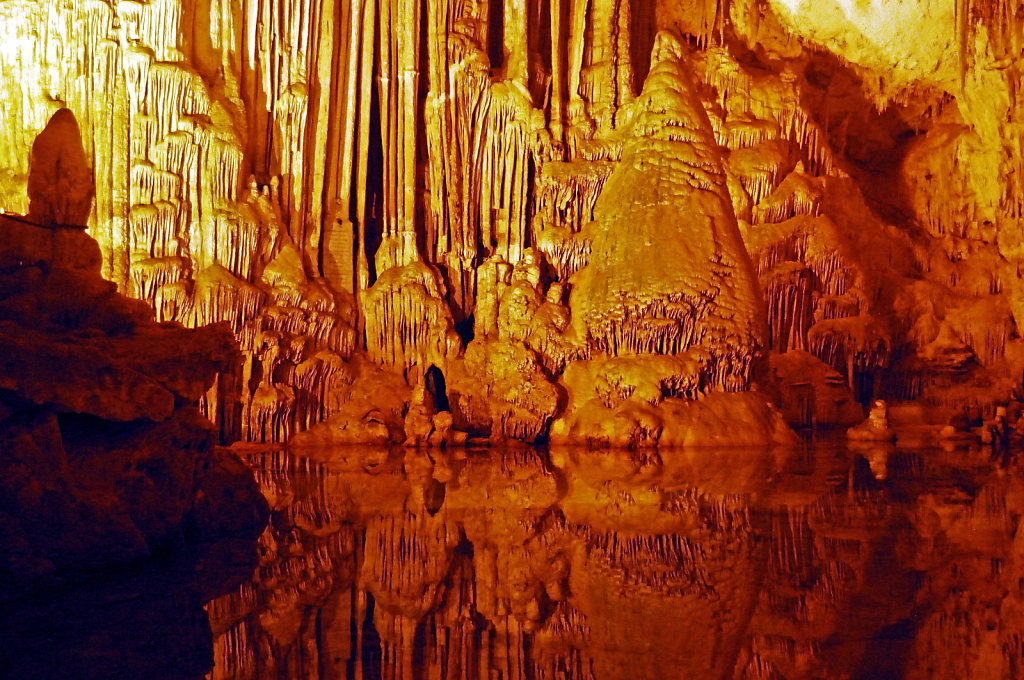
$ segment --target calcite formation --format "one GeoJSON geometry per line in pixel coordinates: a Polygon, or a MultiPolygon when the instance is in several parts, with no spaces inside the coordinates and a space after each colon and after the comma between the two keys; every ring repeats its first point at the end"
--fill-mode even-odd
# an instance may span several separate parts
{"type": "Polygon", "coordinates": [[[596,1],[195,0],[2,0],[0,20],[7,37],[0,48],[0,208],[44,224],[85,222],[101,247],[102,275],[165,319],[196,327],[227,321],[246,360],[221,372],[201,403],[225,440],[280,441],[322,425],[320,441],[420,441],[404,428],[413,395],[425,388],[465,436],[614,445],[701,443],[718,438],[701,424],[734,411],[758,441],[783,440],[778,413],[794,426],[847,422],[853,413],[834,404],[919,401],[950,419],[976,405],[990,414],[1020,388],[1024,182],[1021,145],[1024,23],[1016,0],[839,4],[815,0],[596,1]],[[71,129],[77,121],[96,195],[46,147],[44,127],[71,129]],[[683,411],[693,425],[670,433],[683,411]],[[28,172],[49,162],[52,175],[28,172]],[[797,406],[787,385],[803,391],[797,406]]]}
{"type": "Polygon", "coordinates": [[[700,347],[707,368],[698,378],[700,385],[733,391],[748,387],[750,362],[764,342],[764,311],[751,261],[742,241],[729,196],[721,156],[707,116],[685,71],[683,46],[669,34],[659,34],[652,56],[651,70],[642,93],[629,110],[631,121],[618,166],[608,179],[595,207],[596,228],[589,236],[589,262],[575,273],[571,300],[572,328],[592,353],[612,355],[680,355],[700,347]]]}

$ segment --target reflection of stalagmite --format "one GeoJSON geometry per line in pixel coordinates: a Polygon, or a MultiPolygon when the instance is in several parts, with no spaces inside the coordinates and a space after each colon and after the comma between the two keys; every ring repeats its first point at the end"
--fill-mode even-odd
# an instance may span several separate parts
{"type": "Polygon", "coordinates": [[[417,518],[407,515],[374,519],[366,528],[364,559],[361,569],[360,582],[375,598],[374,622],[381,637],[385,664],[402,669],[401,677],[411,677],[415,633],[420,620],[438,606],[452,559],[452,551],[459,535],[439,515],[434,518],[417,518]]]}

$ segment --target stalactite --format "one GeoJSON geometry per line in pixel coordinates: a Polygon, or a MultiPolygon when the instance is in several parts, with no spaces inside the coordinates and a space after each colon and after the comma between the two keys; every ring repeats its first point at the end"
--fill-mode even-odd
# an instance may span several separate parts
{"type": "Polygon", "coordinates": [[[591,240],[586,233],[573,234],[567,230],[556,227],[546,227],[535,236],[535,242],[539,251],[544,254],[549,264],[554,268],[559,281],[568,281],[572,275],[588,264],[591,253],[591,240]]]}
{"type": "Polygon", "coordinates": [[[891,339],[875,318],[868,316],[861,316],[830,320],[819,320],[808,330],[808,344],[811,352],[824,362],[841,371],[845,370],[849,385],[854,386],[854,370],[879,370],[888,366],[891,350],[891,339]]]}
{"type": "MultiPolygon", "coordinates": [[[[167,289],[182,280],[188,274],[188,262],[184,258],[171,256],[162,258],[147,258],[134,262],[131,272],[132,294],[136,297],[146,301],[158,311],[158,317],[163,317],[165,307],[162,303],[158,305],[157,296],[167,289]]],[[[176,317],[165,317],[169,320],[176,317]]]]}
{"type": "Polygon", "coordinates": [[[785,262],[760,277],[768,308],[769,338],[770,348],[782,353],[790,349],[806,349],[807,333],[813,320],[814,308],[814,300],[812,294],[811,272],[798,263],[785,262]]]}
{"type": "Polygon", "coordinates": [[[518,262],[527,244],[527,229],[528,209],[527,182],[533,162],[532,137],[541,129],[542,119],[518,90],[500,85],[494,86],[487,124],[489,144],[483,149],[482,168],[484,177],[492,178],[481,187],[480,203],[481,221],[481,238],[489,253],[497,254],[513,264],[518,262]]]}
{"type": "Polygon", "coordinates": [[[534,187],[536,211],[533,217],[534,243],[540,238],[539,233],[550,228],[564,229],[573,234],[578,233],[586,224],[594,219],[594,207],[608,177],[614,168],[614,164],[606,161],[588,162],[554,162],[544,163],[540,168],[539,177],[534,187]]]}
{"type": "Polygon", "coordinates": [[[491,104],[490,80],[486,54],[482,51],[481,40],[485,29],[471,13],[461,13],[433,0],[428,5],[428,17],[433,23],[428,34],[429,82],[428,105],[425,110],[428,149],[431,166],[431,208],[434,231],[428,234],[427,247],[433,262],[447,271],[452,287],[452,303],[464,315],[471,313],[475,297],[474,272],[480,253],[481,192],[484,179],[476,159],[481,158],[488,138],[487,120],[491,104]]]}
{"type": "Polygon", "coordinates": [[[756,201],[752,209],[752,219],[754,223],[779,223],[800,215],[818,216],[821,212],[821,190],[814,179],[802,174],[800,166],[790,174],[768,195],[762,200],[756,201]]]}
{"type": "Polygon", "coordinates": [[[214,265],[196,275],[195,292],[195,324],[204,325],[220,321],[228,321],[237,334],[250,321],[257,318],[266,294],[257,288],[242,281],[219,265],[214,265]]]}
{"type": "Polygon", "coordinates": [[[813,176],[826,176],[832,174],[834,162],[825,131],[810,117],[800,101],[800,84],[795,74],[783,72],[780,76],[755,75],[747,70],[723,46],[704,50],[694,55],[698,77],[712,88],[716,96],[712,103],[719,114],[711,116],[712,123],[719,119],[715,131],[718,143],[732,150],[746,149],[780,139],[796,146],[803,152],[802,161],[813,176]]]}
{"type": "Polygon", "coordinates": [[[415,365],[428,366],[434,363],[443,365],[453,344],[457,349],[460,342],[454,334],[451,313],[444,303],[436,271],[421,262],[399,267],[390,267],[364,295],[363,302],[366,311],[366,331],[367,351],[372,360],[384,365],[409,368],[415,365]]]}

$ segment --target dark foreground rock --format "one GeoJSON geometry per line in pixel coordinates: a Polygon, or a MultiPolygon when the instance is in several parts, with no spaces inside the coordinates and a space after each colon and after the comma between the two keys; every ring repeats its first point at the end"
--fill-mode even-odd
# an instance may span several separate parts
{"type": "Polygon", "coordinates": [[[228,536],[256,536],[266,521],[266,505],[248,470],[225,450],[215,447],[211,426],[194,405],[220,372],[234,369],[240,359],[229,328],[214,326],[190,331],[177,324],[155,323],[145,305],[120,295],[100,275],[100,252],[95,242],[81,229],[41,227],[11,217],[0,217],[0,600],[48,577],[62,578],[124,564],[194,543],[228,536]]]}

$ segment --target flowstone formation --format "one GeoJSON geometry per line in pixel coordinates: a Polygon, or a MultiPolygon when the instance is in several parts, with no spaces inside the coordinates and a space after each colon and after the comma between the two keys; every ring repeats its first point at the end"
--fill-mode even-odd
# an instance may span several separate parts
{"type": "Polygon", "coordinates": [[[732,440],[740,444],[746,435],[757,441],[785,440],[785,425],[772,430],[772,413],[745,398],[730,399],[718,394],[690,404],[707,393],[747,391],[751,381],[751,365],[765,343],[766,325],[757,280],[734,216],[722,160],[706,113],[685,73],[683,45],[664,32],[657,37],[650,72],[641,96],[628,107],[621,161],[609,177],[594,209],[595,220],[586,236],[588,260],[572,278],[570,333],[581,339],[590,360],[568,366],[565,376],[570,398],[569,411],[553,432],[554,439],[618,445],[728,443],[731,435],[722,425],[732,418],[754,427],[732,440]]]}
{"type": "MultiPolygon", "coordinates": [[[[103,275],[165,319],[192,327],[227,321],[246,360],[221,372],[201,403],[223,440],[282,441],[308,430],[311,440],[409,442],[495,439],[637,446],[714,443],[786,440],[780,413],[791,427],[852,426],[874,400],[922,403],[938,428],[976,407],[987,415],[1019,393],[1024,356],[1017,326],[1021,316],[1022,106],[1024,23],[1014,0],[840,4],[815,0],[723,0],[716,2],[347,0],[155,0],[151,2],[1,0],[0,21],[8,38],[0,48],[0,209],[30,216],[28,166],[33,140],[51,119],[77,118],[96,189],[87,224],[101,246],[103,275]],[[418,400],[425,389],[443,416],[424,433],[418,400]]],[[[54,213],[81,215],[82,204],[51,204],[54,213]]]]}

